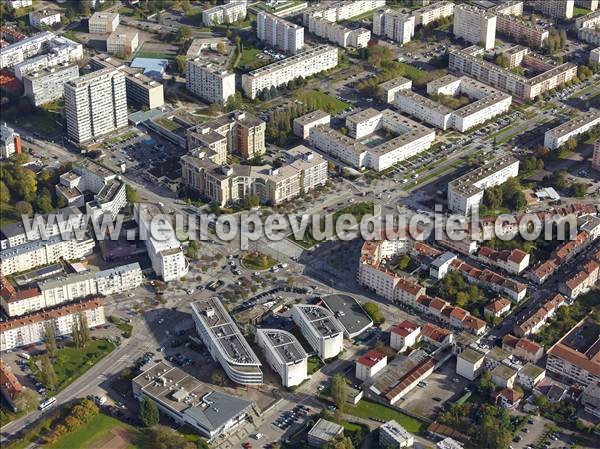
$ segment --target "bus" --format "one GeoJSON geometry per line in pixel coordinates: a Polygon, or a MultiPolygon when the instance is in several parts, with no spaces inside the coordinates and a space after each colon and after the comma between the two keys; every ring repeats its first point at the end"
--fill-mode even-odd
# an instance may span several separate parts
{"type": "Polygon", "coordinates": [[[55,397],[51,397],[46,400],[40,403],[39,406],[39,410],[44,410],[48,408],[49,408],[56,403],[56,399],[55,397]]]}

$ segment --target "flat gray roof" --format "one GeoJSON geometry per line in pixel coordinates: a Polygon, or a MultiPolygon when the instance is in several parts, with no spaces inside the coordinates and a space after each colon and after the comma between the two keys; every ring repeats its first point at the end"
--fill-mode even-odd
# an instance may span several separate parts
{"type": "Polygon", "coordinates": [[[263,333],[267,338],[271,346],[279,355],[282,360],[286,363],[292,363],[300,361],[308,357],[298,340],[290,333],[277,329],[257,329],[257,332],[263,333]]]}
{"type": "Polygon", "coordinates": [[[347,334],[351,336],[357,335],[365,330],[373,324],[372,320],[357,301],[351,296],[343,294],[334,294],[322,298],[323,301],[327,308],[333,313],[344,328],[347,334]]]}

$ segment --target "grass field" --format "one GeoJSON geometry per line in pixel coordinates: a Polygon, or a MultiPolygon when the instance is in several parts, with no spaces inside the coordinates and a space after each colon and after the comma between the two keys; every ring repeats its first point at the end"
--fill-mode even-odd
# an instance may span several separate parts
{"type": "Polygon", "coordinates": [[[307,370],[308,374],[312,374],[316,372],[323,366],[323,362],[317,357],[313,356],[308,358],[307,363],[307,370]]]}
{"type": "Polygon", "coordinates": [[[269,256],[259,252],[252,252],[244,255],[241,259],[241,263],[245,268],[253,270],[266,270],[270,268],[276,264],[277,260],[269,256]]]}
{"type": "Polygon", "coordinates": [[[249,69],[253,69],[258,68],[271,62],[271,58],[267,55],[263,53],[261,49],[257,48],[246,42],[244,42],[243,45],[241,57],[237,63],[237,67],[249,69]],[[261,54],[261,58],[257,57],[261,54]]]}
{"type": "MultiPolygon", "coordinates": [[[[107,340],[92,340],[82,349],[75,348],[74,346],[69,346],[59,350],[53,365],[57,378],[57,386],[53,393],[59,392],[84,373],[102,358],[115,349],[115,345],[107,340]]],[[[31,369],[34,374],[38,373],[39,369],[35,363],[40,357],[35,357],[29,363],[31,369]]]]}
{"type": "Polygon", "coordinates": [[[409,432],[417,434],[423,431],[425,427],[424,423],[418,420],[386,406],[364,399],[362,399],[355,407],[350,406],[345,409],[345,413],[355,416],[369,419],[376,418],[384,421],[395,420],[409,432]]]}
{"type": "Polygon", "coordinates": [[[349,107],[349,104],[323,92],[315,90],[303,90],[294,92],[294,96],[299,100],[305,103],[314,102],[321,109],[331,114],[336,115],[340,113],[349,107]]]}
{"type": "Polygon", "coordinates": [[[129,425],[107,415],[100,413],[92,420],[75,431],[66,435],[58,441],[54,445],[44,446],[50,449],[88,449],[97,448],[126,449],[143,449],[134,443],[137,430],[129,425]],[[118,444],[112,431],[117,431],[119,436],[123,437],[118,444]],[[128,442],[127,436],[131,437],[128,442]]]}
{"type": "Polygon", "coordinates": [[[425,74],[426,72],[412,65],[406,63],[400,62],[401,67],[402,66],[405,71],[405,76],[411,79],[412,79],[416,78],[425,74]]]}
{"type": "Polygon", "coordinates": [[[0,226],[4,226],[14,222],[18,219],[14,206],[4,203],[0,204],[0,226]]]}

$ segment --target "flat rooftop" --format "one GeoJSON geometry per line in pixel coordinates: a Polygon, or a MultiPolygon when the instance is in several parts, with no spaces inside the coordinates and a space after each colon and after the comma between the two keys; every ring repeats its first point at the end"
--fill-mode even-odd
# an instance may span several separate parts
{"type": "Polygon", "coordinates": [[[407,84],[411,85],[408,87],[412,86],[412,80],[408,79],[401,76],[382,83],[378,86],[385,90],[390,90],[394,88],[405,86],[407,84]]]}
{"type": "Polygon", "coordinates": [[[277,329],[257,329],[257,332],[260,332],[265,335],[272,348],[276,351],[282,360],[287,364],[292,364],[307,358],[307,355],[302,346],[294,336],[288,332],[277,329]]]}
{"type": "Polygon", "coordinates": [[[302,304],[304,305],[293,305],[298,309],[299,309],[314,329],[323,337],[329,337],[344,332],[340,324],[329,310],[321,306],[302,304]]]}
{"type": "Polygon", "coordinates": [[[308,435],[319,439],[323,441],[328,441],[332,439],[337,435],[343,431],[343,427],[336,423],[320,418],[311,429],[308,433],[308,435]]]}
{"type": "Polygon", "coordinates": [[[341,294],[334,294],[322,298],[325,305],[335,316],[345,329],[348,335],[357,335],[365,330],[373,324],[372,320],[357,301],[352,296],[341,294]]]}
{"type": "Polygon", "coordinates": [[[321,110],[316,110],[295,119],[294,122],[295,122],[302,126],[324,118],[330,117],[331,115],[321,110]]]}
{"type": "Polygon", "coordinates": [[[381,112],[373,108],[368,108],[357,112],[351,115],[347,116],[346,121],[351,123],[358,124],[365,121],[376,117],[381,116],[381,112]]]}
{"type": "Polygon", "coordinates": [[[462,194],[473,194],[481,190],[476,184],[493,174],[504,169],[518,161],[511,156],[503,156],[487,163],[450,182],[448,186],[462,194]]]}
{"type": "MultiPolygon", "coordinates": [[[[192,305],[196,315],[205,325],[211,332],[213,340],[232,361],[242,364],[249,364],[260,365],[260,361],[252,350],[229,314],[223,306],[218,298],[213,297],[205,300],[193,301],[192,305]]],[[[253,366],[248,366],[248,368],[257,369],[253,366]]]]}
{"type": "Polygon", "coordinates": [[[557,138],[565,135],[575,131],[584,126],[590,123],[600,119],[600,110],[592,108],[590,110],[577,116],[570,120],[546,132],[550,135],[557,138]]]}

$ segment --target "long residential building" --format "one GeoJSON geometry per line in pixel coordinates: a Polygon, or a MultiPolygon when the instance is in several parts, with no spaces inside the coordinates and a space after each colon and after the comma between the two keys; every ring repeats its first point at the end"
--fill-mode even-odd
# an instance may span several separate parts
{"type": "Polygon", "coordinates": [[[583,16],[578,17],[575,21],[575,29],[586,28],[595,28],[600,22],[600,10],[597,10],[583,16]]]}
{"type": "Polygon", "coordinates": [[[311,49],[252,71],[242,76],[242,86],[246,96],[253,99],[264,89],[268,89],[286,84],[290,81],[300,77],[305,78],[320,72],[331,69],[337,66],[338,62],[338,52],[337,48],[329,45],[321,45],[311,49]]]}
{"type": "Polygon", "coordinates": [[[496,29],[497,33],[502,34],[522,43],[539,48],[543,48],[545,41],[549,38],[549,33],[548,29],[536,24],[525,21],[519,17],[516,17],[512,15],[498,14],[497,17],[496,29]]]}
{"type": "Polygon", "coordinates": [[[447,75],[427,84],[427,93],[431,95],[442,95],[451,96],[459,94],[466,95],[476,101],[456,110],[453,110],[437,102],[416,93],[408,89],[399,90],[396,94],[395,103],[398,109],[440,128],[445,130],[451,127],[463,132],[487,121],[498,115],[507,112],[510,107],[512,100],[511,96],[491,87],[467,77],[456,78],[452,75],[447,75]]]}
{"type": "Polygon", "coordinates": [[[556,19],[570,19],[573,17],[575,1],[573,0],[537,0],[529,2],[529,5],[538,10],[544,15],[556,19]]]}
{"type": "Polygon", "coordinates": [[[495,45],[496,25],[497,19],[495,14],[492,14],[485,10],[466,4],[459,4],[454,7],[454,19],[453,34],[458,38],[462,38],[468,43],[480,45],[486,50],[493,49],[495,45]]]}
{"type": "Polygon", "coordinates": [[[188,90],[202,99],[210,103],[214,103],[224,105],[230,97],[235,94],[235,74],[227,70],[223,67],[200,58],[187,61],[186,78],[186,86],[188,90]]]}
{"type": "Polygon", "coordinates": [[[316,6],[303,11],[303,24],[308,25],[309,21],[309,17],[316,15],[322,17],[331,22],[344,21],[363,14],[378,8],[385,7],[385,0],[340,0],[342,1],[324,2],[316,6]]]}
{"type": "Polygon", "coordinates": [[[578,30],[578,39],[592,45],[596,46],[600,46],[600,31],[594,27],[592,28],[582,28],[578,30]]]}
{"type": "Polygon", "coordinates": [[[167,282],[181,279],[188,273],[189,265],[182,248],[181,244],[176,236],[168,215],[162,214],[158,207],[144,203],[136,203],[134,206],[134,217],[138,225],[140,234],[140,238],[144,241],[153,269],[158,277],[167,282]]]}
{"type": "Polygon", "coordinates": [[[293,122],[293,128],[294,134],[304,139],[308,139],[310,133],[310,129],[315,126],[320,125],[330,125],[331,115],[321,110],[316,110],[297,118],[293,122]]]}
{"type": "Polygon", "coordinates": [[[544,146],[549,149],[556,150],[566,143],[568,140],[586,132],[600,124],[600,110],[596,109],[590,109],[589,111],[585,112],[562,124],[545,132],[544,137],[544,146]]]}
{"type": "Polygon", "coordinates": [[[371,38],[371,32],[364,28],[351,29],[313,14],[309,19],[309,31],[325,39],[338,45],[343,48],[366,48],[371,38]]]}
{"type": "MultiPolygon", "coordinates": [[[[364,120],[372,124],[367,126],[359,121],[356,125],[357,129],[371,126],[375,130],[383,129],[397,135],[397,136],[374,147],[370,147],[360,141],[345,135],[325,125],[319,125],[310,129],[309,142],[316,148],[357,169],[371,168],[377,171],[382,171],[401,161],[411,157],[429,148],[435,139],[435,131],[392,110],[387,109],[379,113],[365,116],[364,120]]],[[[362,110],[356,114],[364,114],[362,110]]],[[[357,121],[350,117],[350,121],[357,121]]]]}
{"type": "Polygon", "coordinates": [[[301,145],[287,151],[289,161],[286,165],[276,168],[265,166],[234,165],[228,166],[217,164],[208,158],[191,155],[181,157],[183,183],[189,188],[222,206],[239,201],[250,195],[257,195],[262,203],[276,205],[294,198],[326,183],[327,179],[327,161],[320,155],[301,145]]]}
{"type": "Polygon", "coordinates": [[[247,2],[243,0],[239,0],[237,1],[233,1],[223,5],[218,5],[212,8],[206,9],[202,12],[202,21],[204,26],[208,27],[224,23],[229,24],[236,22],[245,20],[247,13],[247,2]]]}
{"type": "Polygon", "coordinates": [[[307,363],[308,357],[302,346],[293,334],[280,329],[268,329],[258,328],[256,331],[256,339],[259,346],[264,352],[267,360],[275,372],[279,374],[283,387],[292,387],[300,384],[308,377],[307,370],[307,363]]]}
{"type": "Polygon", "coordinates": [[[85,143],[128,125],[125,79],[124,73],[114,68],[106,68],[85,75],[65,84],[65,104],[67,127],[67,133],[70,139],[77,143],[85,143]]]}
{"type": "Polygon", "coordinates": [[[30,345],[42,341],[46,333],[46,326],[52,326],[57,337],[71,334],[74,323],[80,314],[84,314],[89,328],[105,325],[105,319],[103,303],[99,298],[91,298],[74,303],[70,303],[53,308],[6,320],[0,323],[0,351],[4,351],[18,347],[30,345]]]}
{"type": "Polygon", "coordinates": [[[88,21],[88,29],[89,33],[110,33],[115,32],[120,22],[120,18],[119,13],[104,12],[98,11],[91,16],[88,21]]]}
{"type": "Polygon", "coordinates": [[[141,285],[143,278],[141,268],[137,262],[97,272],[88,271],[81,273],[73,273],[51,279],[38,281],[36,287],[32,287],[22,290],[16,290],[6,278],[0,276],[0,304],[8,317],[14,317],[36,312],[40,310],[57,306],[61,304],[90,296],[99,295],[107,296],[120,293],[137,288],[141,285]]]}
{"type": "Polygon", "coordinates": [[[292,317],[295,322],[310,345],[317,353],[321,359],[325,360],[337,356],[343,349],[343,337],[344,333],[342,325],[337,321],[332,312],[324,307],[316,305],[300,304],[294,304],[292,307],[292,317]]]}
{"type": "Polygon", "coordinates": [[[92,253],[95,243],[93,238],[86,236],[83,240],[75,239],[62,240],[61,236],[57,235],[44,240],[37,240],[14,247],[8,248],[0,251],[0,257],[1,261],[0,268],[1,275],[9,275],[33,269],[40,266],[57,262],[61,260],[77,260],[92,253]]]}
{"type": "Polygon", "coordinates": [[[376,11],[373,18],[373,34],[380,36],[384,36],[394,41],[404,44],[410,41],[414,37],[415,19],[414,15],[404,14],[390,8],[384,8],[376,11]]]}
{"type": "Polygon", "coordinates": [[[132,386],[133,396],[140,401],[146,399],[154,403],[163,416],[167,416],[179,425],[186,425],[191,427],[201,435],[211,441],[236,429],[245,423],[252,410],[252,402],[245,399],[215,390],[205,383],[177,368],[160,361],[140,374],[132,380],[132,386]]]}
{"type": "Polygon", "coordinates": [[[59,65],[45,68],[25,74],[22,78],[25,94],[36,107],[62,98],[64,94],[64,85],[68,82],[79,78],[79,68],[77,64],[71,63],[64,63],[59,65]]]}
{"type": "Polygon", "coordinates": [[[141,106],[146,106],[151,109],[160,107],[164,105],[164,95],[162,83],[154,79],[143,74],[139,69],[135,69],[128,66],[122,61],[113,56],[106,54],[100,54],[90,59],[90,65],[96,70],[113,67],[121,71],[125,74],[125,80],[127,100],[129,103],[141,106]]]}
{"type": "Polygon", "coordinates": [[[296,24],[290,22],[282,18],[261,11],[257,15],[257,35],[260,40],[265,42],[270,46],[278,49],[290,54],[296,54],[302,50],[304,46],[304,28],[296,24]]]}
{"type": "Polygon", "coordinates": [[[454,3],[449,1],[436,1],[419,9],[414,10],[412,14],[415,18],[415,26],[421,25],[422,26],[426,26],[442,18],[451,17],[454,13],[454,3]]]}
{"type": "MultiPolygon", "coordinates": [[[[449,70],[470,76],[477,80],[508,93],[522,100],[531,100],[573,79],[577,74],[577,66],[571,63],[567,63],[549,67],[546,71],[532,78],[528,78],[514,73],[510,69],[505,69],[482,58],[484,49],[474,46],[463,49],[450,51],[449,58],[449,70]]],[[[535,64],[537,58],[531,57],[531,63],[535,64]]]]}
{"type": "Polygon", "coordinates": [[[471,209],[482,202],[485,189],[499,185],[503,183],[507,180],[518,175],[519,167],[519,161],[511,156],[504,156],[490,162],[452,181],[448,185],[448,206],[450,210],[466,215],[470,213],[471,209]]]}
{"type": "Polygon", "coordinates": [[[218,298],[213,297],[203,300],[199,300],[192,303],[193,317],[197,332],[214,360],[219,362],[228,377],[234,382],[244,385],[260,385],[263,381],[263,374],[261,370],[261,363],[229,314],[218,298]]]}
{"type": "Polygon", "coordinates": [[[581,322],[560,339],[548,352],[546,367],[547,372],[567,382],[585,387],[600,382],[600,326],[590,318],[584,318],[581,322]]]}

